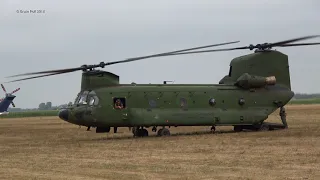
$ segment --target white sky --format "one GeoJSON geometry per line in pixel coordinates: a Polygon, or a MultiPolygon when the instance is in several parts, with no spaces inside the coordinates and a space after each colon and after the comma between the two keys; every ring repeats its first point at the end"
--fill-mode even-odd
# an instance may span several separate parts
{"type": "MultiPolygon", "coordinates": [[[[302,1],[292,0],[273,1],[259,0],[231,0],[227,1],[217,0],[134,0],[93,0],[89,1],[73,0],[64,1],[60,0],[0,0],[0,61],[1,65],[0,82],[8,81],[4,77],[16,74],[53,69],[76,67],[86,64],[119,60],[131,57],[140,56],[198,46],[240,40],[238,44],[223,46],[223,48],[278,41],[308,35],[320,34],[320,2],[315,0],[306,0],[302,1]],[[18,14],[15,10],[38,10],[46,10],[41,14],[18,14]]],[[[164,80],[175,80],[175,83],[216,83],[228,73],[229,63],[234,57],[250,53],[249,49],[230,52],[218,52],[207,54],[200,54],[149,59],[130,63],[110,66],[104,69],[119,75],[121,83],[160,83],[164,80]]],[[[16,93],[17,97],[14,101],[17,107],[25,108],[30,107],[37,107],[39,103],[50,101],[55,105],[73,101],[80,88],[81,72],[76,72],[63,75],[13,83],[4,85],[9,92],[20,86],[20,91],[16,93]]],[[[320,93],[320,86],[318,82],[320,63],[319,46],[307,47],[276,48],[289,56],[292,87],[295,92],[312,93],[320,93]]]]}

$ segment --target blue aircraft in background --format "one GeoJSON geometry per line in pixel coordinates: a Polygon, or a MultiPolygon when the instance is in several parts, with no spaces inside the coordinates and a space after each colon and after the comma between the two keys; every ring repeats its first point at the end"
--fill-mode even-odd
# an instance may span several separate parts
{"type": "Polygon", "coordinates": [[[20,88],[18,88],[10,93],[7,93],[7,92],[4,86],[3,85],[2,83],[1,86],[2,88],[5,93],[5,97],[1,99],[0,100],[0,115],[5,115],[9,114],[8,109],[10,105],[10,104],[14,107],[15,107],[15,103],[14,105],[13,100],[16,96],[12,94],[20,90],[20,88]]]}

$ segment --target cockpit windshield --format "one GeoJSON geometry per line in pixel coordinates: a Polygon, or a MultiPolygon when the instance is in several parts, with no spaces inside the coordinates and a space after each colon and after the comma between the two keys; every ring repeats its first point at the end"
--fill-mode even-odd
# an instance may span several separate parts
{"type": "Polygon", "coordinates": [[[84,92],[80,92],[77,97],[75,101],[75,104],[81,104],[85,105],[87,104],[91,106],[96,105],[98,105],[99,101],[99,99],[94,91],[82,91],[84,92]]]}

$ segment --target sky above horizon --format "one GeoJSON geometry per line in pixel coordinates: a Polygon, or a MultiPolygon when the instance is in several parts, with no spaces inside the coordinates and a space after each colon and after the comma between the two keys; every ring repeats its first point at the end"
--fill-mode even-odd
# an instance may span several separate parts
{"type": "MultiPolygon", "coordinates": [[[[128,0],[109,1],[97,0],[71,0],[67,1],[57,0],[1,0],[0,5],[0,60],[1,64],[0,79],[1,83],[8,80],[6,76],[29,72],[65,68],[78,67],[84,64],[95,64],[102,61],[107,62],[120,60],[128,58],[205,45],[239,40],[240,43],[218,47],[224,48],[269,42],[273,42],[308,35],[320,35],[319,10],[320,2],[315,0],[300,1],[296,0],[269,1],[265,0],[258,1],[248,0],[237,1],[207,0],[163,0],[159,1],[141,0],[132,1],[128,0]],[[17,13],[17,10],[45,10],[45,13],[17,13]]],[[[220,52],[148,59],[136,62],[109,66],[104,69],[120,76],[120,83],[161,83],[165,80],[174,80],[176,84],[185,83],[205,83],[209,84],[218,83],[221,78],[228,74],[230,60],[234,58],[251,52],[247,49],[229,52],[220,52]]],[[[76,72],[14,83],[4,84],[8,92],[21,87],[14,102],[17,107],[24,108],[38,107],[39,103],[51,101],[55,106],[73,101],[80,89],[81,72],[76,72]]],[[[320,74],[319,51],[320,46],[311,46],[307,47],[297,47],[275,48],[289,56],[292,90],[298,93],[320,93],[320,86],[317,82],[320,74]]],[[[320,38],[303,42],[320,42],[320,38]]],[[[3,91],[0,96],[4,96],[3,91]]]]}

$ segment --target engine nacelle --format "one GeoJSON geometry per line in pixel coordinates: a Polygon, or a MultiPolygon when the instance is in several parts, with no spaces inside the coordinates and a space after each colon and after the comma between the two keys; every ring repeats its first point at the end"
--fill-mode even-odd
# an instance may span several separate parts
{"type": "Polygon", "coordinates": [[[267,77],[257,76],[251,75],[247,73],[245,73],[239,77],[236,82],[235,85],[245,89],[255,88],[259,88],[263,87],[267,85],[274,85],[276,84],[276,80],[275,76],[271,76],[267,77]]]}

